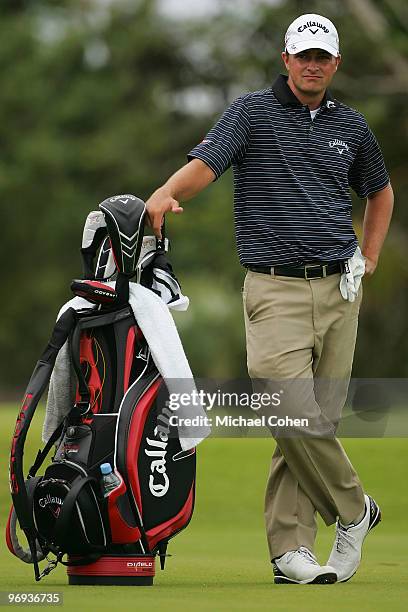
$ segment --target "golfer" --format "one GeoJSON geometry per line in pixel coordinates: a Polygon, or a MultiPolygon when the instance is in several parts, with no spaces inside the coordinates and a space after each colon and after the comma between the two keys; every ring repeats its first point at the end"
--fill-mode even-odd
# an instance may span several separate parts
{"type": "MultiPolygon", "coordinates": [[[[339,40],[335,25],[322,15],[308,14],[298,17],[287,29],[282,59],[287,75],[280,74],[270,88],[242,95],[233,102],[203,140],[189,153],[188,162],[148,199],[147,209],[153,229],[158,236],[165,212],[182,213],[181,202],[191,199],[231,166],[234,172],[234,213],[237,248],[241,264],[247,269],[243,294],[246,331],[248,370],[252,379],[304,381],[343,381],[343,392],[330,397],[310,384],[303,400],[295,406],[298,418],[309,414],[315,423],[328,412],[328,422],[337,423],[344,403],[351,372],[362,292],[361,277],[374,274],[392,214],[393,194],[379,145],[361,113],[334,99],[327,89],[340,65],[339,40]],[[366,202],[361,252],[352,225],[350,187],[366,202]]],[[[328,583],[349,581],[359,567],[363,539],[381,519],[378,505],[365,491],[343,448],[335,436],[278,436],[266,492],[265,511],[267,537],[276,583],[328,583]],[[335,542],[326,565],[320,565],[313,552],[317,511],[328,526],[336,522],[335,542]]]]}

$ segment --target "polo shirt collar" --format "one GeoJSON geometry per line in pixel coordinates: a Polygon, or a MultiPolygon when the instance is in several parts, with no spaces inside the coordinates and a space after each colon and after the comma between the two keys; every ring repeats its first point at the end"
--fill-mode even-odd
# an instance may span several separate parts
{"type": "MultiPolygon", "coordinates": [[[[288,75],[279,74],[272,86],[272,90],[278,100],[282,106],[289,106],[296,107],[303,106],[299,99],[295,95],[286,82],[288,81],[288,75]]],[[[332,96],[329,90],[326,90],[320,106],[325,106],[330,109],[336,108],[337,104],[335,100],[332,96]]]]}

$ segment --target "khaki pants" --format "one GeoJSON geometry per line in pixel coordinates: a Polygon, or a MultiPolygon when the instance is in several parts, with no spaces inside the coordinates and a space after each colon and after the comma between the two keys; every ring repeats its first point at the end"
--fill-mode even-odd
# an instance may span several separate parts
{"type": "MultiPolygon", "coordinates": [[[[354,303],[343,300],[339,290],[340,274],[334,274],[322,279],[307,280],[288,277],[277,277],[248,271],[245,281],[243,294],[247,347],[248,371],[252,379],[295,381],[293,385],[300,383],[302,392],[291,395],[290,414],[302,417],[306,415],[316,422],[327,416],[331,423],[337,423],[346,398],[352,366],[362,289],[354,303]]],[[[265,498],[265,516],[267,536],[271,559],[303,545],[313,551],[316,534],[316,510],[328,526],[338,517],[346,524],[354,520],[364,509],[364,496],[361,484],[340,442],[333,436],[308,436],[294,435],[290,437],[277,437],[265,498]]]]}

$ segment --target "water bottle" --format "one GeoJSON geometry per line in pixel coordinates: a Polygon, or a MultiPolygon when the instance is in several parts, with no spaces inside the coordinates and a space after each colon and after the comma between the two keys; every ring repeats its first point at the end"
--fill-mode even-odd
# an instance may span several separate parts
{"type": "Polygon", "coordinates": [[[100,468],[102,475],[102,484],[104,493],[104,497],[107,497],[111,491],[120,485],[120,479],[112,470],[110,463],[102,463],[100,468]]]}

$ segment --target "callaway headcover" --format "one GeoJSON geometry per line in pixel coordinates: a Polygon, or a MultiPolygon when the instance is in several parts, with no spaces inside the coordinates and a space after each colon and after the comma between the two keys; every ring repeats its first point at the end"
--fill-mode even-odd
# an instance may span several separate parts
{"type": "Polygon", "coordinates": [[[75,279],[70,286],[74,294],[84,297],[92,303],[109,305],[117,301],[118,295],[113,287],[104,283],[116,278],[119,271],[130,277],[135,276],[135,281],[152,290],[167,304],[176,309],[185,310],[188,306],[188,299],[182,294],[180,285],[166,256],[169,249],[169,242],[167,238],[159,239],[154,236],[143,236],[145,209],[144,202],[131,194],[109,197],[100,204],[100,210],[89,212],[84,226],[81,253],[82,253],[84,274],[83,280],[75,279]],[[93,261],[98,254],[96,266],[93,261]]]}
{"type": "Polygon", "coordinates": [[[118,272],[130,277],[134,275],[138,260],[143,237],[143,233],[146,211],[145,204],[142,200],[131,194],[112,196],[100,203],[99,208],[104,214],[112,251],[118,272]]]}

